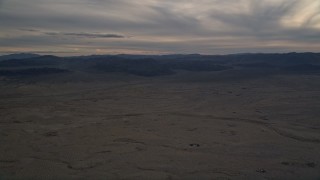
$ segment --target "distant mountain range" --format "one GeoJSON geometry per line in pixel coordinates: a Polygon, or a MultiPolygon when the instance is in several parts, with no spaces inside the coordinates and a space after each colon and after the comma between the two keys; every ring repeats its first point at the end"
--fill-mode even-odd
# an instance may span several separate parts
{"type": "Polygon", "coordinates": [[[0,56],[0,61],[5,60],[16,59],[20,59],[31,58],[38,57],[41,55],[29,53],[19,53],[17,54],[13,54],[0,56]]]}
{"type": "Polygon", "coordinates": [[[87,56],[65,57],[60,57],[48,55],[27,54],[21,54],[0,56],[0,76],[18,76],[46,74],[74,72],[95,73],[125,73],[140,76],[146,76],[148,77],[174,74],[178,71],[189,71],[193,72],[206,71],[234,71],[241,72],[289,73],[320,73],[320,53],[297,53],[275,54],[243,54],[221,55],[201,55],[197,54],[183,55],[97,55],[87,56]]]}

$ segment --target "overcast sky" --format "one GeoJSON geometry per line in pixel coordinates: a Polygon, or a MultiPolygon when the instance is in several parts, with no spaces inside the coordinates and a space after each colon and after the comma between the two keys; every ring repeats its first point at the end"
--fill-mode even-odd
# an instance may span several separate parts
{"type": "Polygon", "coordinates": [[[0,53],[31,52],[44,54],[67,55],[102,54],[117,54],[121,53],[134,54],[163,54],[190,53],[213,54],[223,54],[253,52],[289,52],[294,51],[301,52],[305,51],[320,52],[320,0],[134,0],[0,0],[0,53]]]}

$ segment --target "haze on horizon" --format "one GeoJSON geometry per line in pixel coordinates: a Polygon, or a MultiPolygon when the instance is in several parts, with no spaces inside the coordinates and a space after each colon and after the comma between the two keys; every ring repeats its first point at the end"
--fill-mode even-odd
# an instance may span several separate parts
{"type": "Polygon", "coordinates": [[[223,54],[253,52],[289,52],[293,51],[300,52],[305,51],[318,52],[320,45],[320,0],[314,0],[187,0],[162,1],[152,0],[141,0],[137,1],[119,0],[0,0],[0,54],[23,52],[30,52],[42,54],[67,55],[108,54],[165,54],[188,53],[215,54],[223,54]]]}

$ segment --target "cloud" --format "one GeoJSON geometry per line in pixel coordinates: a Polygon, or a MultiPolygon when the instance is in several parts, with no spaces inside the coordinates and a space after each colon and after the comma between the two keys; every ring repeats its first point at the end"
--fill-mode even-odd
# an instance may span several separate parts
{"type": "Polygon", "coordinates": [[[130,1],[126,0],[27,0],[29,2],[18,0],[3,1],[0,11],[1,31],[0,35],[1,49],[32,47],[36,50],[49,51],[57,46],[62,48],[77,47],[79,52],[91,49],[117,49],[121,50],[134,49],[138,51],[184,53],[224,54],[245,51],[251,52],[260,51],[294,51],[298,50],[305,51],[314,51],[316,46],[320,46],[320,1],[308,0],[187,0],[172,1],[166,0],[161,1],[153,0],[130,1]]]}
{"type": "Polygon", "coordinates": [[[59,32],[61,33],[49,32],[44,33],[47,35],[54,36],[72,36],[84,38],[125,38],[125,36],[117,34],[109,34],[93,33],[65,33],[59,32]]]}
{"type": "MultiPolygon", "coordinates": [[[[319,29],[310,28],[303,25],[294,27],[292,26],[288,26],[282,22],[283,20],[289,18],[295,14],[298,7],[300,7],[299,1],[295,0],[280,0],[276,3],[272,1],[264,1],[248,0],[247,2],[246,11],[241,11],[237,10],[237,11],[226,12],[222,10],[216,10],[211,12],[210,15],[213,21],[217,21],[220,22],[222,27],[225,26],[225,35],[240,36],[250,36],[255,38],[259,40],[291,40],[307,41],[310,39],[306,37],[317,38],[313,35],[320,33],[319,29]]],[[[236,6],[232,9],[235,9],[239,5],[233,4],[230,6],[236,6]]],[[[316,39],[320,40],[320,36],[316,39]]]]}
{"type": "Polygon", "coordinates": [[[35,29],[21,28],[18,30],[29,32],[40,32],[40,30],[35,29]]]}

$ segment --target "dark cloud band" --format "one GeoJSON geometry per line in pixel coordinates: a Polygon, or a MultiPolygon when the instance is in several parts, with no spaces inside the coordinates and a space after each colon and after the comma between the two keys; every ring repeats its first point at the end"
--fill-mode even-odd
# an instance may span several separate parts
{"type": "Polygon", "coordinates": [[[74,36],[84,38],[125,38],[125,36],[116,34],[108,34],[92,33],[61,33],[49,32],[44,33],[47,35],[54,36],[74,36]]]}

